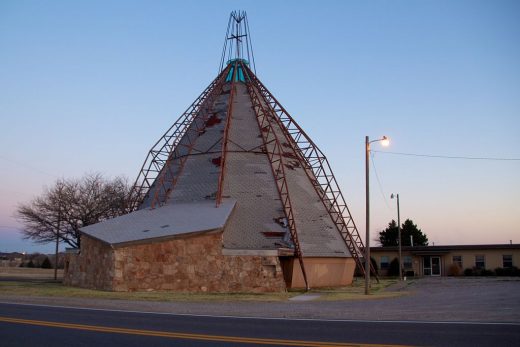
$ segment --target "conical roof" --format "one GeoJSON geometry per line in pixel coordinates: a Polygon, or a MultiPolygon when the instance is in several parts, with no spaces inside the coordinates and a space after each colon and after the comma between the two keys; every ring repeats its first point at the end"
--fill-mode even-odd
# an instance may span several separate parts
{"type": "Polygon", "coordinates": [[[305,278],[303,257],[354,257],[359,266],[363,246],[355,225],[325,156],[257,77],[242,54],[250,44],[247,38],[248,27],[241,16],[231,14],[237,24],[236,30],[225,34],[237,43],[234,57],[221,66],[220,73],[151,149],[134,186],[135,196],[130,215],[139,214],[143,233],[136,232],[130,238],[127,231],[134,217],[123,216],[113,219],[110,229],[99,225],[85,228],[83,232],[110,243],[107,232],[124,234],[125,243],[169,235],[167,231],[152,231],[145,226],[157,229],[157,218],[172,218],[163,229],[172,230],[172,235],[218,229],[223,231],[223,251],[241,251],[259,255],[263,251],[276,251],[281,255],[297,255],[305,278]],[[208,211],[209,204],[216,210],[208,211]]]}
{"type": "MultiPolygon", "coordinates": [[[[236,201],[235,209],[224,229],[223,246],[228,249],[264,250],[293,247],[284,211],[262,134],[248,89],[248,84],[236,79],[216,86],[215,95],[206,112],[199,112],[177,146],[180,150],[172,152],[172,156],[150,188],[139,209],[168,205],[202,202],[216,200],[219,193],[219,178],[222,174],[221,199],[236,201]]],[[[273,122],[274,130],[280,140],[285,177],[303,256],[342,257],[350,255],[337,229],[299,159],[298,155],[284,136],[284,130],[279,123],[273,122]]],[[[235,62],[230,62],[229,71],[233,70],[235,62]]]]}

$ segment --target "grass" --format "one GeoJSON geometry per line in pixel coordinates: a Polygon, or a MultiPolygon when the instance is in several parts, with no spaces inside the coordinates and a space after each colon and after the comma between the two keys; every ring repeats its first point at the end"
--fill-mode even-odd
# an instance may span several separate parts
{"type": "Polygon", "coordinates": [[[101,299],[124,300],[147,301],[162,301],[166,302],[175,301],[284,301],[299,293],[263,293],[259,294],[249,293],[184,293],[160,291],[155,292],[114,292],[94,290],[66,286],[60,283],[36,281],[31,282],[21,281],[2,281],[0,284],[0,296],[57,297],[78,298],[101,299]]]}
{"type": "Polygon", "coordinates": [[[352,285],[348,287],[316,290],[316,292],[323,294],[319,299],[320,300],[330,301],[349,300],[381,299],[398,297],[408,294],[404,291],[391,291],[386,289],[400,281],[397,279],[380,279],[379,282],[372,280],[370,288],[369,295],[365,295],[365,284],[363,279],[358,279],[354,281],[352,285]]]}
{"type": "MultiPolygon", "coordinates": [[[[122,300],[139,301],[148,301],[169,302],[180,301],[184,302],[209,301],[221,302],[238,301],[286,301],[292,297],[306,293],[302,291],[292,291],[285,293],[184,293],[160,291],[146,292],[112,292],[86,289],[66,286],[58,282],[36,280],[34,281],[0,281],[0,296],[51,297],[122,300]]],[[[395,284],[398,280],[384,279],[378,283],[373,282],[370,295],[364,295],[364,282],[360,280],[354,282],[352,286],[340,288],[319,289],[309,292],[322,294],[317,300],[357,300],[390,298],[405,295],[399,291],[384,291],[388,286],[395,284]]]]}
{"type": "MultiPolygon", "coordinates": [[[[6,276],[12,278],[48,278],[50,279],[54,277],[54,269],[49,269],[21,267],[0,267],[0,277],[6,276]]],[[[63,273],[63,269],[58,269],[58,277],[62,279],[63,273]]]]}

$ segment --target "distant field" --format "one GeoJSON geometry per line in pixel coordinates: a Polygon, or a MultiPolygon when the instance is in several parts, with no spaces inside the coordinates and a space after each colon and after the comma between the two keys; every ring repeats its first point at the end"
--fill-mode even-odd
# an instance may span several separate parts
{"type": "MultiPolygon", "coordinates": [[[[2,277],[15,278],[28,279],[32,278],[37,279],[54,279],[54,269],[49,269],[18,267],[0,267],[0,278],[2,277]]],[[[63,276],[63,270],[59,268],[57,276],[60,280],[63,276]]]]}

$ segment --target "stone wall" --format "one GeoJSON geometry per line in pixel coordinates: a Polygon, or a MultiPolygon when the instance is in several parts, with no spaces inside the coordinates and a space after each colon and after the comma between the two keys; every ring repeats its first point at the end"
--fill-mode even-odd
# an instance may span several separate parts
{"type": "Polygon", "coordinates": [[[142,291],[153,290],[199,292],[277,292],[286,290],[281,267],[277,256],[222,256],[222,232],[189,237],[178,238],[160,242],[130,245],[113,249],[93,239],[83,236],[81,254],[71,256],[64,278],[64,283],[68,285],[116,291],[142,291]]]}
{"type": "Polygon", "coordinates": [[[90,237],[83,235],[81,241],[81,252],[78,254],[67,254],[65,265],[63,283],[67,285],[93,289],[112,290],[113,286],[114,266],[114,251],[110,246],[90,237]]]}

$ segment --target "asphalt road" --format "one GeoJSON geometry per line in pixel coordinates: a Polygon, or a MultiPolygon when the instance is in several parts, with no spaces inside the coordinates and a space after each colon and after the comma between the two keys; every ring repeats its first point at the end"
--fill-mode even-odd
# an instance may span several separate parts
{"type": "Polygon", "coordinates": [[[279,346],[289,345],[296,346],[407,345],[424,346],[520,346],[520,324],[516,323],[409,322],[291,319],[272,319],[165,314],[99,310],[2,303],[0,307],[0,346],[93,346],[97,345],[124,346],[240,346],[268,345],[279,346]]]}

